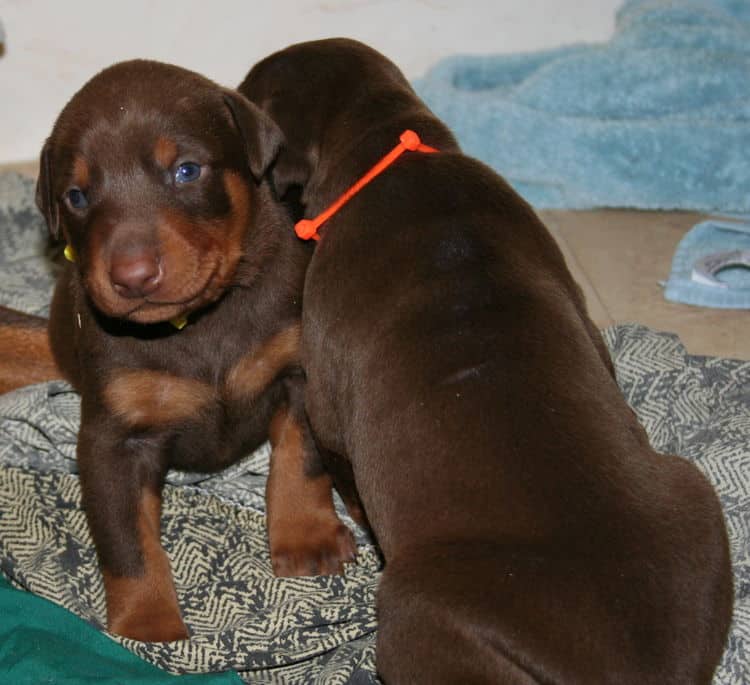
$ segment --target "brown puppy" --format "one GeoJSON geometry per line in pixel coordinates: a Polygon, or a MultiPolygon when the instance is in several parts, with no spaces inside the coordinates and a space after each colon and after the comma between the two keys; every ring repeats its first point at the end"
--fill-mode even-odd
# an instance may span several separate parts
{"type": "Polygon", "coordinates": [[[306,217],[316,217],[396,144],[402,131],[413,128],[438,154],[407,153],[325,223],[306,277],[303,319],[303,366],[307,374],[306,405],[313,430],[346,483],[343,467],[349,460],[364,508],[384,554],[385,568],[379,592],[378,670],[387,683],[447,683],[677,685],[709,683],[722,651],[730,620],[733,585],[721,507],[707,480],[687,460],[655,453],[617,386],[608,354],[553,239],[529,206],[492,170],[460,153],[450,132],[420,102],[396,67],[377,52],[353,41],[333,40],[296,45],[273,55],[254,67],[239,89],[279,123],[291,147],[277,160],[275,181],[280,189],[299,182],[306,217]]]}
{"type": "Polygon", "coordinates": [[[43,150],[36,198],[54,235],[63,234],[71,260],[57,286],[51,310],[50,337],[57,363],[82,396],[82,417],[77,454],[85,508],[105,581],[109,631],[140,640],[167,641],[186,637],[167,557],[160,544],[160,493],[166,471],[171,467],[206,471],[222,469],[270,437],[274,447],[268,493],[270,547],[275,571],[282,575],[337,572],[355,553],[351,535],[332,510],[330,478],[322,471],[305,422],[298,359],[300,296],[309,250],[294,237],[287,211],[273,199],[263,178],[283,140],[280,132],[270,119],[242,97],[188,71],[156,62],[136,61],[115,65],[91,79],[64,108],[43,150]]]}

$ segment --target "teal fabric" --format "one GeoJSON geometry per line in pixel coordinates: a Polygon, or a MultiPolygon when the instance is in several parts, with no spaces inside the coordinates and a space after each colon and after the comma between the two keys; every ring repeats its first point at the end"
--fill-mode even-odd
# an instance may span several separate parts
{"type": "Polygon", "coordinates": [[[746,0],[627,0],[618,12],[614,37],[604,44],[567,46],[555,50],[519,55],[453,56],[442,61],[414,84],[416,91],[435,112],[452,127],[465,151],[494,167],[532,204],[541,208],[631,207],[645,209],[686,209],[750,213],[750,3],[746,0]]]}
{"type": "Polygon", "coordinates": [[[229,685],[242,682],[236,673],[228,673],[177,676],[169,674],[142,660],[65,609],[32,594],[13,588],[4,577],[0,577],[0,682],[16,685],[170,685],[229,685]]]}

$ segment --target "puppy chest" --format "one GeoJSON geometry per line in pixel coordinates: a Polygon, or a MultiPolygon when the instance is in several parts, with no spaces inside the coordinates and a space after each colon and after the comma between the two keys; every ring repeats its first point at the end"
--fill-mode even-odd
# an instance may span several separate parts
{"type": "Polygon", "coordinates": [[[128,427],[135,429],[166,427],[192,421],[231,421],[234,416],[251,413],[254,405],[274,386],[276,380],[295,365],[298,359],[299,326],[293,325],[265,338],[263,342],[247,345],[236,338],[230,342],[234,348],[231,355],[217,346],[212,352],[211,346],[177,348],[171,351],[161,368],[117,368],[109,373],[103,389],[104,402],[109,411],[128,427]]]}

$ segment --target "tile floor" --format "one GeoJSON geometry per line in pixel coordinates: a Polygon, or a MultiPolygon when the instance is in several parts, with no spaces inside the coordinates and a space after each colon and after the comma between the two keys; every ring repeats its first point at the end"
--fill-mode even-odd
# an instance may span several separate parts
{"type": "MultiPolygon", "coordinates": [[[[673,253],[681,237],[704,216],[699,214],[683,212],[653,212],[625,210],[565,211],[552,210],[539,213],[558,241],[572,271],[585,292],[592,319],[602,328],[618,323],[637,322],[658,330],[678,333],[690,354],[711,355],[750,360],[750,310],[724,310],[696,307],[668,302],[663,297],[660,282],[668,278],[673,253]]],[[[37,164],[31,162],[24,164],[0,165],[0,171],[10,169],[33,176],[37,171],[37,164]]]]}
{"type": "Polygon", "coordinates": [[[668,278],[674,250],[684,234],[705,216],[686,212],[650,212],[625,210],[569,211],[554,210],[541,213],[548,227],[558,240],[574,275],[584,290],[592,318],[602,328],[614,323],[637,322],[658,330],[678,333],[689,353],[750,359],[750,310],[725,310],[699,307],[669,302],[663,298],[660,282],[668,278]]]}

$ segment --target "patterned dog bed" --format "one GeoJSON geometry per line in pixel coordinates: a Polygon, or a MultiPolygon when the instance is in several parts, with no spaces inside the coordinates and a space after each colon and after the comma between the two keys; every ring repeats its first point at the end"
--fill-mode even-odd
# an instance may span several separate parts
{"type": "MultiPolygon", "coordinates": [[[[359,530],[360,555],[344,576],[278,580],[272,575],[265,534],[263,494],[268,463],[267,445],[224,473],[211,477],[173,473],[165,490],[163,541],[173,565],[177,587],[193,637],[188,641],[170,644],[140,643],[120,638],[120,643],[148,661],[174,673],[234,670],[250,683],[374,683],[375,595],[380,565],[376,551],[359,530]]],[[[676,337],[628,324],[604,332],[625,396],[638,413],[658,451],[675,452],[695,462],[713,482],[723,502],[731,539],[736,587],[734,627],[715,684],[745,685],[750,679],[750,362],[690,356],[676,337]]],[[[14,585],[56,602],[100,629],[105,621],[103,591],[81,505],[74,455],[79,412],[77,395],[63,382],[54,382],[25,388],[0,397],[0,567],[14,585]]],[[[10,181],[0,176],[0,303],[43,313],[42,300],[48,300],[51,281],[40,248],[36,254],[23,253],[23,245],[44,245],[41,221],[31,207],[32,184],[15,177],[10,181]],[[2,193],[12,182],[15,193],[2,193]]]]}

